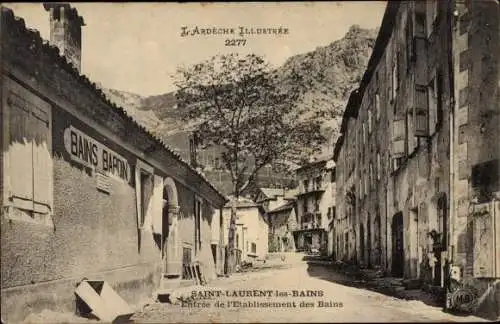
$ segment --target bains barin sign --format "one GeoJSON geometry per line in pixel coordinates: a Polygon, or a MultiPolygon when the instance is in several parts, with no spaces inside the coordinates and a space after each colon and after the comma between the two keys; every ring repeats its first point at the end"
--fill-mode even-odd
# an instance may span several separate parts
{"type": "Polygon", "coordinates": [[[128,183],[131,178],[131,169],[129,164],[126,159],[71,125],[64,130],[64,145],[66,150],[74,161],[84,165],[94,170],[99,170],[119,178],[128,183]]]}

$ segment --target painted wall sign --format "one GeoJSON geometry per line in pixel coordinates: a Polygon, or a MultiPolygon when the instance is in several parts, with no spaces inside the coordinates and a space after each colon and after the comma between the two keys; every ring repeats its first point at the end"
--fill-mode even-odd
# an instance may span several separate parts
{"type": "Polygon", "coordinates": [[[131,168],[126,159],[76,128],[70,126],[64,130],[64,145],[66,150],[70,155],[73,161],[77,162],[95,170],[99,170],[111,175],[122,179],[127,182],[131,181],[131,168]]]}

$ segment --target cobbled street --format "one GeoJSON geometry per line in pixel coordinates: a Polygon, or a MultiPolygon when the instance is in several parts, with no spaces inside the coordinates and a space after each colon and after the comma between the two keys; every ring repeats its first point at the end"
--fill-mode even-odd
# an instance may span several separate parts
{"type": "Polygon", "coordinates": [[[219,291],[223,293],[236,293],[242,290],[272,290],[272,297],[229,297],[225,296],[196,300],[196,306],[192,302],[179,305],[157,303],[146,306],[142,312],[136,313],[133,319],[135,323],[213,322],[358,322],[386,322],[397,321],[418,322],[485,321],[471,316],[456,316],[443,312],[441,308],[427,305],[420,301],[399,299],[365,289],[352,287],[352,280],[323,265],[310,265],[303,262],[286,269],[276,269],[253,273],[237,274],[230,278],[221,280],[200,291],[219,291]],[[233,303],[229,309],[226,304],[232,301],[238,301],[245,306],[252,306],[253,302],[288,303],[288,307],[238,307],[233,303]],[[293,291],[322,291],[323,297],[292,297],[293,291]],[[290,294],[286,297],[276,297],[276,290],[290,294]],[[226,306],[223,308],[214,306],[218,303],[226,306]],[[321,301],[326,307],[319,307],[321,301]]]}

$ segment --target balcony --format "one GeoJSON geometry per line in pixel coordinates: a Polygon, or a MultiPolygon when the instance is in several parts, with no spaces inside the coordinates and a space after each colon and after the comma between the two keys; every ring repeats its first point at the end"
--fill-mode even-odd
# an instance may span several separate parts
{"type": "Polygon", "coordinates": [[[312,195],[316,195],[318,196],[325,192],[325,189],[321,187],[315,187],[311,188],[307,188],[303,191],[301,191],[298,195],[297,193],[297,198],[299,198],[312,195]]]}

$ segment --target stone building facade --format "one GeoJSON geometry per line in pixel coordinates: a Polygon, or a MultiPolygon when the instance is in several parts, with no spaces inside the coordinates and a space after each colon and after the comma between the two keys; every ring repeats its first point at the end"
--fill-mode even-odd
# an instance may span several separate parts
{"type": "Polygon", "coordinates": [[[61,21],[71,34],[61,38],[65,43],[64,53],[73,53],[67,57],[61,56],[58,48],[42,40],[38,32],[26,28],[23,20],[14,16],[12,10],[2,7],[0,19],[2,68],[1,73],[0,191],[1,223],[1,293],[2,319],[12,323],[21,320],[30,313],[48,309],[59,311],[75,311],[75,305],[74,286],[84,278],[107,281],[128,303],[134,304],[157,288],[161,280],[166,280],[174,286],[182,283],[182,264],[197,259],[202,261],[207,273],[215,273],[214,263],[220,262],[211,251],[213,220],[223,216],[215,211],[227,201],[205,178],[160,141],[134,122],[122,109],[109,102],[102,93],[79,71],[80,33],[83,20],[70,5],[57,4],[45,6],[50,13],[52,33],[62,32],[54,20],[61,21]]]}
{"type": "Polygon", "coordinates": [[[352,93],[343,116],[340,136],[333,152],[337,164],[338,214],[335,226],[345,235],[337,235],[339,257],[369,266],[380,266],[393,276],[417,280],[426,285],[444,287],[453,278],[478,288],[477,295],[491,301],[498,297],[483,297],[495,290],[491,284],[499,275],[498,221],[499,161],[498,129],[499,103],[499,1],[456,1],[389,2],[380,29],[367,69],[357,90],[352,93]],[[471,215],[484,215],[482,219],[471,215]]]}
{"type": "Polygon", "coordinates": [[[296,170],[297,180],[299,184],[297,198],[297,227],[294,232],[297,251],[303,251],[318,250],[324,254],[328,254],[328,237],[329,211],[332,204],[332,189],[335,177],[334,173],[334,169],[329,160],[312,161],[296,170]]]}

